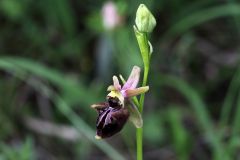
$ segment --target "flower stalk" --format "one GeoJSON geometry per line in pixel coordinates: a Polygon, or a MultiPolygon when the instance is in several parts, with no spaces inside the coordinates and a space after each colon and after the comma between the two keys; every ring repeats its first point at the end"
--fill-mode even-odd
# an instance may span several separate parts
{"type": "MultiPolygon", "coordinates": [[[[136,14],[136,21],[135,19],[136,26],[133,27],[134,29],[135,34],[139,47],[143,62],[144,66],[144,73],[143,77],[142,86],[146,86],[147,84],[149,71],[150,65],[150,61],[152,52],[152,48],[151,44],[148,40],[147,34],[151,32],[153,32],[152,31],[156,25],[156,21],[154,17],[144,4],[140,4],[136,14]]],[[[137,155],[137,160],[142,160],[143,158],[143,127],[136,129],[136,135],[137,155]]],[[[143,114],[143,110],[145,97],[145,93],[141,93],[140,100],[138,108],[141,115],[143,114]]]]}
{"type": "Polygon", "coordinates": [[[121,131],[128,119],[133,123],[136,128],[137,157],[137,160],[143,160],[143,122],[142,118],[145,95],[145,93],[149,90],[149,86],[147,86],[148,76],[150,66],[150,62],[152,51],[152,46],[148,39],[147,34],[151,32],[154,28],[156,24],[156,20],[151,13],[144,4],[140,4],[136,14],[136,18],[134,28],[134,30],[139,47],[143,62],[144,66],[144,72],[143,79],[141,87],[137,87],[139,82],[141,69],[137,66],[134,66],[126,82],[120,74],[120,78],[123,84],[122,86],[119,81],[117,76],[113,76],[113,84],[108,87],[107,91],[109,92],[106,97],[106,101],[99,103],[91,105],[91,107],[97,111],[98,116],[96,122],[96,139],[109,138],[121,131]],[[140,95],[140,101],[136,96],[140,95]]]}

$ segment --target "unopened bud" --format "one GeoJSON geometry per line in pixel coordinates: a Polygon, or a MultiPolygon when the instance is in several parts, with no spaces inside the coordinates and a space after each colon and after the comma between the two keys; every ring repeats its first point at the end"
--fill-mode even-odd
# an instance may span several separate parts
{"type": "Polygon", "coordinates": [[[135,21],[138,31],[143,32],[148,32],[146,33],[152,32],[152,31],[156,25],[156,21],[153,15],[152,14],[144,4],[140,4],[138,8],[136,13],[136,17],[135,21]]]}

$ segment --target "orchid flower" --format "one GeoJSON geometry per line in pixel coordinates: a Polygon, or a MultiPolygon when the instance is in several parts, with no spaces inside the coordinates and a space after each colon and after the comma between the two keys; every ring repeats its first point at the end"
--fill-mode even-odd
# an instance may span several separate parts
{"type": "Polygon", "coordinates": [[[117,77],[118,76],[113,76],[113,85],[112,85],[108,87],[108,91],[110,92],[107,96],[107,102],[92,105],[91,107],[97,110],[98,112],[98,116],[96,125],[97,127],[96,139],[98,139],[110,137],[115,134],[119,132],[123,127],[129,118],[137,128],[141,128],[143,124],[142,117],[134,103],[132,102],[131,98],[146,92],[149,90],[149,86],[145,86],[137,88],[137,85],[139,81],[140,75],[140,68],[136,66],[134,66],[130,75],[128,79],[125,84],[121,86],[117,77]]]}

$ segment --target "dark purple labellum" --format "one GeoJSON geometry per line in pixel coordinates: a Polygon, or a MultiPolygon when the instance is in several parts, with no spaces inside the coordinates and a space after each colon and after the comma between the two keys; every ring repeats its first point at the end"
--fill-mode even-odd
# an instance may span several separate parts
{"type": "Polygon", "coordinates": [[[96,125],[97,127],[97,136],[104,138],[110,137],[117,133],[122,129],[126,122],[129,116],[129,111],[125,108],[117,107],[119,108],[114,108],[110,106],[109,105],[110,104],[105,104],[107,105],[106,108],[98,109],[98,113],[99,113],[96,125]]]}

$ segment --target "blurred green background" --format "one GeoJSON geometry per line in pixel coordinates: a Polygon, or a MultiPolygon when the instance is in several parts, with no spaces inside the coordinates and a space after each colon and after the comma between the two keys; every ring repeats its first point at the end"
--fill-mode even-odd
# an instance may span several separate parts
{"type": "Polygon", "coordinates": [[[144,111],[144,160],[231,160],[240,159],[240,70],[239,66],[240,54],[240,3],[236,0],[153,0],[144,1],[124,0],[110,1],[96,0],[1,0],[0,7],[0,160],[108,160],[135,159],[135,127],[129,122],[120,133],[113,137],[102,141],[94,140],[96,112],[89,108],[91,104],[105,100],[106,89],[111,83],[112,75],[122,74],[126,78],[134,65],[143,66],[133,30],[136,9],[140,3],[145,3],[155,16],[157,20],[157,25],[150,37],[154,50],[152,57],[149,85],[151,90],[147,93],[144,111]],[[104,9],[108,15],[103,17],[104,9]],[[113,25],[109,24],[113,19],[113,25]]]}

